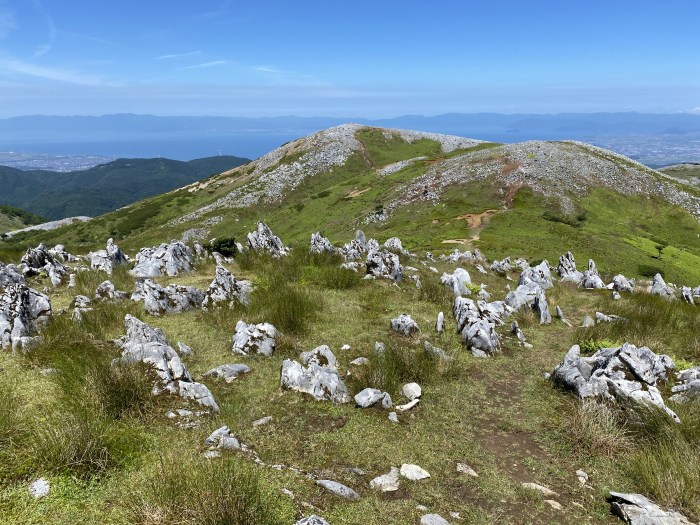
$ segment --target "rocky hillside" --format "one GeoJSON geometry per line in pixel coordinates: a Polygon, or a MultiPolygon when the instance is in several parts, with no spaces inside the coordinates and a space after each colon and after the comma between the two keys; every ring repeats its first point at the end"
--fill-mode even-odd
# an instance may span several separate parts
{"type": "Polygon", "coordinates": [[[89,247],[110,236],[135,245],[175,236],[205,239],[224,236],[240,239],[258,220],[264,220],[292,243],[305,241],[309,231],[320,229],[333,241],[340,241],[361,227],[374,236],[400,235],[408,249],[423,249],[437,252],[478,247],[496,257],[515,255],[531,259],[556,258],[563,242],[578,256],[595,256],[604,272],[616,268],[640,277],[650,277],[659,271],[672,280],[700,276],[700,191],[612,152],[575,142],[531,142],[503,145],[458,137],[347,124],[326,130],[284,145],[251,163],[105,215],[86,224],[45,235],[18,236],[13,246],[20,247],[43,240],[89,247]]]}
{"type": "Polygon", "coordinates": [[[0,235],[10,231],[45,222],[44,218],[14,207],[5,205],[0,205],[0,235]]]}

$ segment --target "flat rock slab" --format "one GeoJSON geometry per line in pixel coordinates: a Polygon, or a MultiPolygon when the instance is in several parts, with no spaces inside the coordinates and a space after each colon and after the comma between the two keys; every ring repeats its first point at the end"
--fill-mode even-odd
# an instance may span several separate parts
{"type": "Polygon", "coordinates": [[[695,525],[686,518],[686,517],[679,513],[671,510],[666,511],[647,498],[639,494],[630,494],[610,492],[611,498],[611,511],[631,525],[695,525]]]}
{"type": "Polygon", "coordinates": [[[358,493],[352,489],[338,482],[330,480],[317,480],[315,484],[321,487],[335,495],[342,498],[354,501],[359,499],[360,497],[358,493]]]}
{"type": "Polygon", "coordinates": [[[425,470],[419,466],[414,464],[402,464],[400,468],[400,475],[405,478],[414,481],[429,478],[430,474],[425,470]]]}
{"type": "Polygon", "coordinates": [[[399,490],[399,476],[400,472],[398,468],[392,467],[389,473],[376,477],[370,481],[370,488],[384,492],[391,492],[399,490]]]}
{"type": "Polygon", "coordinates": [[[523,482],[521,485],[524,489],[536,491],[547,497],[559,496],[558,494],[550,489],[542,485],[535,483],[529,483],[523,482]]]}
{"type": "Polygon", "coordinates": [[[422,516],[420,521],[420,525],[451,525],[448,521],[441,516],[437,514],[427,514],[422,516]]]}

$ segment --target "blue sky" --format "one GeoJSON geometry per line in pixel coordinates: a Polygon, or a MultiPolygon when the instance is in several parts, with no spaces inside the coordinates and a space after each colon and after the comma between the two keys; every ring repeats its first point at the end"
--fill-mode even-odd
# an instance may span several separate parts
{"type": "Polygon", "coordinates": [[[227,116],[322,115],[367,117],[488,111],[508,113],[529,112],[539,113],[603,111],[700,112],[700,2],[696,0],[590,0],[584,3],[546,0],[474,2],[470,1],[355,0],[351,2],[316,1],[130,0],[89,2],[73,0],[0,0],[0,117],[28,114],[100,114],[126,112],[166,115],[223,115],[227,116]]]}

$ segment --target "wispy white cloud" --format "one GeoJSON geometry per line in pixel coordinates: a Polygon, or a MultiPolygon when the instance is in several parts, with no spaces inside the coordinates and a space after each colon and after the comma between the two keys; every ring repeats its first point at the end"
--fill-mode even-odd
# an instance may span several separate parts
{"type": "Polygon", "coordinates": [[[208,68],[223,65],[228,62],[225,60],[218,60],[216,61],[212,61],[198,64],[189,66],[182,67],[181,69],[186,70],[195,69],[208,68]]]}
{"type": "Polygon", "coordinates": [[[698,107],[694,107],[688,110],[687,113],[693,114],[700,115],[700,106],[696,106],[698,107]]]}
{"type": "Polygon", "coordinates": [[[256,71],[267,73],[276,74],[284,74],[285,72],[281,70],[271,66],[263,65],[255,65],[257,66],[252,66],[251,70],[252,69],[256,71]]]}
{"type": "Polygon", "coordinates": [[[12,12],[0,2],[0,39],[7,37],[13,30],[17,28],[16,20],[12,12]]]}
{"type": "Polygon", "coordinates": [[[41,66],[33,63],[9,57],[0,57],[0,74],[20,75],[24,75],[37,78],[72,84],[87,86],[112,86],[116,85],[102,77],[78,72],[63,68],[41,66]]]}
{"type": "Polygon", "coordinates": [[[57,30],[53,19],[47,11],[45,10],[43,5],[40,0],[33,0],[34,11],[45,20],[48,30],[47,41],[37,47],[34,53],[34,58],[37,58],[49,52],[52,48],[55,42],[57,35],[57,30]]]}
{"type": "Polygon", "coordinates": [[[193,56],[201,54],[203,52],[200,50],[196,51],[194,51],[182,53],[170,54],[163,55],[156,57],[158,60],[162,60],[175,59],[193,56]]]}

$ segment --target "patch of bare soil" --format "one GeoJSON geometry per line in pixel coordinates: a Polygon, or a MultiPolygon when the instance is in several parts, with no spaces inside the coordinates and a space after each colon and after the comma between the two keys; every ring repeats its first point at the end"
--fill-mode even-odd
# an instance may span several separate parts
{"type": "Polygon", "coordinates": [[[351,199],[359,196],[365,193],[371,189],[371,187],[369,187],[363,190],[353,190],[347,194],[345,198],[347,199],[351,199]]]}

